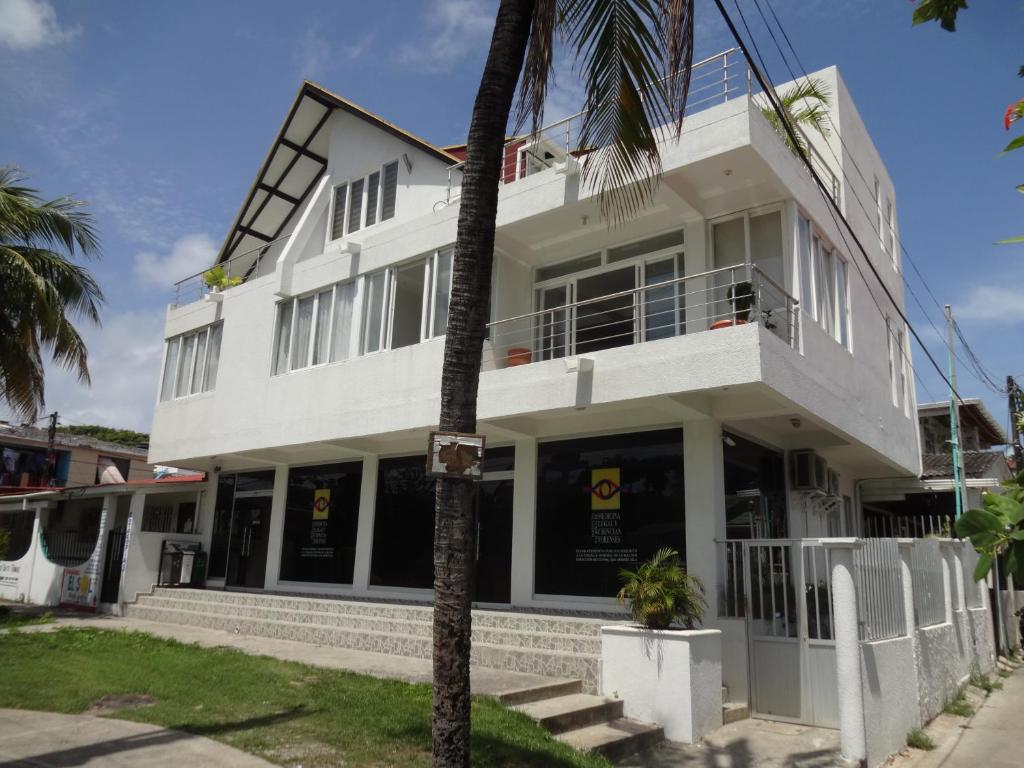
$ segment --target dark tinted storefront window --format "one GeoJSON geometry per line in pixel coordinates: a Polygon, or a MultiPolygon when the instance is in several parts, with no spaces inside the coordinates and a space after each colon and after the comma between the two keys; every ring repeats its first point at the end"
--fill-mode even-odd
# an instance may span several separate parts
{"type": "Polygon", "coordinates": [[[784,464],[782,454],[732,434],[723,433],[723,444],[727,539],[780,538],[787,536],[784,464]]]}
{"type": "Polygon", "coordinates": [[[362,470],[361,461],[337,464],[290,468],[289,475],[281,557],[280,580],[292,581],[351,584],[353,573],[362,470]]]}
{"type": "Polygon", "coordinates": [[[538,466],[535,592],[543,594],[613,597],[620,587],[619,570],[649,558],[660,548],[668,545],[678,550],[685,561],[683,431],[675,429],[540,444],[538,466]]]}
{"type": "Polygon", "coordinates": [[[492,448],[488,446],[485,450],[484,459],[482,463],[482,472],[487,473],[492,472],[513,471],[515,466],[515,451],[514,446],[498,447],[492,448]]]}
{"type": "Polygon", "coordinates": [[[230,527],[236,475],[230,474],[221,474],[218,479],[217,492],[213,520],[213,527],[208,568],[208,578],[224,578],[225,572],[226,556],[230,527]]]}
{"type": "Polygon", "coordinates": [[[409,457],[382,459],[379,464],[370,583],[377,586],[423,588],[428,589],[433,586],[433,537],[435,480],[425,476],[425,458],[421,455],[409,457]]]}

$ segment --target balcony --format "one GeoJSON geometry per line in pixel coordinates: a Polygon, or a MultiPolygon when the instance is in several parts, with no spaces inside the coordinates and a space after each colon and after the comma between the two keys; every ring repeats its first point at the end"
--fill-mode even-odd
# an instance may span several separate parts
{"type": "Polygon", "coordinates": [[[645,274],[645,285],[635,286],[638,274],[633,265],[582,275],[560,285],[537,289],[541,310],[490,323],[483,351],[482,371],[526,365],[540,361],[583,356],[602,350],[758,322],[793,348],[798,345],[798,301],[754,264],[739,264],[680,278],[662,279],[649,267],[645,274]]]}

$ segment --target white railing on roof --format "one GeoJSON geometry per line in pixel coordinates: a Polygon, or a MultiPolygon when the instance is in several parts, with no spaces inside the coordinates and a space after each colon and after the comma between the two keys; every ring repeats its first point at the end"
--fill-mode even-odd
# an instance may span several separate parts
{"type": "Polygon", "coordinates": [[[274,270],[277,259],[291,234],[289,233],[258,247],[238,254],[225,261],[182,279],[174,284],[174,300],[172,306],[177,307],[200,300],[212,290],[203,276],[214,266],[222,267],[228,279],[237,279],[240,283],[269,274],[274,270]]]}

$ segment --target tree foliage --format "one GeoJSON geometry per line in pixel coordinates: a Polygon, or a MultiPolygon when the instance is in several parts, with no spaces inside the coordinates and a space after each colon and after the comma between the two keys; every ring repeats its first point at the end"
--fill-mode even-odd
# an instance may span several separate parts
{"type": "Polygon", "coordinates": [[[991,571],[997,558],[1001,564],[1002,574],[1012,575],[1018,584],[1024,584],[1024,487],[1021,483],[1024,476],[1018,476],[1015,480],[1004,483],[1005,493],[1001,494],[989,492],[985,494],[983,508],[969,510],[956,521],[956,532],[959,537],[969,539],[980,555],[974,575],[975,580],[981,580],[991,571]]]}
{"type": "MultiPolygon", "coordinates": [[[[782,108],[791,126],[810,128],[826,138],[830,134],[826,123],[828,119],[828,109],[831,103],[831,93],[826,83],[819,78],[808,78],[779,95],[782,108]]],[[[799,131],[794,132],[797,141],[795,145],[775,110],[770,105],[763,105],[760,110],[766,119],[794,153],[804,156],[808,150],[806,141],[799,131]]]]}
{"type": "Polygon", "coordinates": [[[3,166],[0,170],[0,389],[0,396],[18,416],[29,422],[34,421],[44,404],[44,358],[49,357],[62,366],[76,371],[80,382],[89,383],[86,346],[72,322],[79,319],[98,324],[103,295],[92,275],[74,260],[80,256],[93,257],[99,254],[99,242],[89,213],[81,209],[84,203],[66,196],[44,203],[36,191],[24,185],[25,178],[13,168],[3,166]]]}
{"type": "Polygon", "coordinates": [[[108,427],[100,425],[69,425],[60,428],[59,431],[66,434],[90,437],[100,440],[132,447],[147,446],[149,442],[149,434],[138,432],[133,430],[108,427]]]}

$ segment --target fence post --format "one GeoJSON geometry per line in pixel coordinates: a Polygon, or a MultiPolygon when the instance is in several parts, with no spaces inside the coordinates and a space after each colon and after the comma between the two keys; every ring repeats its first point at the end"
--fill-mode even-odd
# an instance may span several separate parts
{"type": "Polygon", "coordinates": [[[906,636],[913,638],[916,630],[916,620],[914,610],[913,583],[911,563],[911,553],[914,542],[912,538],[899,538],[897,542],[900,552],[902,586],[903,590],[903,607],[905,618],[906,636]]]}
{"type": "Polygon", "coordinates": [[[863,545],[863,541],[853,538],[821,539],[822,545],[828,550],[831,564],[832,595],[835,639],[841,758],[851,764],[860,765],[866,760],[866,740],[861,669],[860,640],[854,559],[854,552],[863,545]]]}
{"type": "Polygon", "coordinates": [[[954,543],[949,540],[940,540],[940,546],[943,581],[943,596],[945,611],[945,623],[953,624],[955,607],[953,604],[954,590],[956,586],[954,579],[950,544],[954,543]]]}

